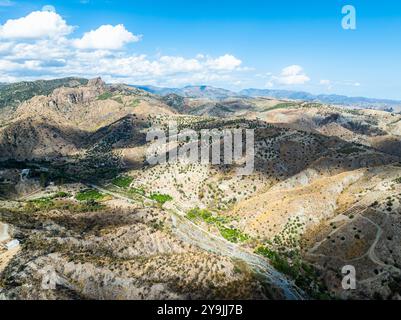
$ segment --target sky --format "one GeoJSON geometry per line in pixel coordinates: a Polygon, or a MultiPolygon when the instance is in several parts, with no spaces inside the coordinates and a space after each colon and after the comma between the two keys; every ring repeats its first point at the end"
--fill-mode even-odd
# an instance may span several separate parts
{"type": "Polygon", "coordinates": [[[89,78],[100,76],[108,82],[122,82],[130,84],[147,84],[168,87],[180,87],[188,85],[210,85],[235,90],[247,88],[298,90],[315,93],[340,94],[401,100],[401,2],[393,0],[249,0],[245,1],[225,0],[130,0],[76,0],[66,1],[56,0],[32,1],[0,0],[0,82],[8,82],[76,76],[89,78]],[[342,23],[345,16],[342,12],[344,5],[351,5],[355,10],[356,29],[344,29],[342,23]]]}

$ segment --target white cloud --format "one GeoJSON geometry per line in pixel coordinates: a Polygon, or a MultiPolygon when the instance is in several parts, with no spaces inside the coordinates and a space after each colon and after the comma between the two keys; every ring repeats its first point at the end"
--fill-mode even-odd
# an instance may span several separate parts
{"type": "Polygon", "coordinates": [[[297,65],[292,65],[282,69],[282,70],[281,74],[277,77],[273,77],[275,81],[276,81],[280,84],[285,85],[301,85],[306,83],[310,81],[310,78],[305,74],[303,69],[301,66],[297,65]]]}
{"type": "Polygon", "coordinates": [[[2,70],[2,72],[6,71],[10,71],[16,69],[18,66],[18,64],[7,60],[0,60],[0,70],[2,70]]]}
{"type": "Polygon", "coordinates": [[[242,61],[230,53],[215,57],[211,57],[206,54],[199,54],[194,57],[189,57],[157,54],[153,57],[133,52],[132,48],[123,48],[128,43],[138,41],[140,37],[131,33],[122,25],[104,25],[95,30],[84,33],[81,39],[75,39],[68,35],[73,29],[56,13],[50,8],[43,8],[47,11],[33,12],[25,17],[19,19],[7,21],[4,25],[0,25],[0,60],[0,79],[29,80],[43,78],[56,78],[68,76],[92,77],[101,76],[108,81],[113,82],[138,83],[146,83],[165,86],[170,85],[203,84],[221,85],[237,83],[246,68],[241,67],[242,61]],[[30,26],[40,20],[38,25],[30,26]]]}
{"type": "Polygon", "coordinates": [[[122,78],[121,81],[134,83],[143,82],[149,83],[152,80],[156,79],[164,83],[203,83],[211,81],[218,81],[229,78],[226,70],[218,71],[210,68],[205,61],[194,58],[187,58],[179,56],[162,56],[155,59],[151,59],[145,55],[130,55],[110,54],[110,52],[97,50],[93,52],[76,52],[74,59],[69,59],[66,66],[57,71],[64,73],[81,74],[84,76],[94,76],[99,75],[112,78],[122,78]]]}
{"type": "Polygon", "coordinates": [[[319,84],[323,86],[326,86],[328,90],[332,90],[335,87],[360,87],[361,85],[361,83],[355,81],[347,80],[338,81],[324,80],[320,80],[319,84]]]}
{"type": "Polygon", "coordinates": [[[319,83],[321,86],[325,86],[327,89],[328,90],[332,90],[334,86],[334,84],[331,80],[325,79],[323,79],[319,81],[319,83]]]}
{"type": "Polygon", "coordinates": [[[46,11],[35,11],[24,17],[17,19],[9,19],[4,25],[0,25],[0,38],[7,39],[30,39],[53,38],[64,36],[70,34],[73,30],[73,26],[68,26],[65,20],[61,16],[54,12],[46,11]]]}
{"type": "Polygon", "coordinates": [[[5,43],[0,43],[0,54],[5,53],[7,53],[13,46],[14,45],[10,42],[3,42],[5,43]]]}
{"type": "Polygon", "coordinates": [[[202,70],[202,66],[199,60],[195,59],[186,59],[182,57],[170,56],[162,56],[161,58],[160,56],[158,63],[160,64],[160,68],[164,70],[168,70],[170,72],[194,72],[202,70]]]}
{"type": "Polygon", "coordinates": [[[50,5],[46,5],[42,7],[42,11],[55,12],[56,12],[56,10],[54,6],[50,5]]]}
{"type": "Polygon", "coordinates": [[[133,34],[126,29],[122,24],[114,26],[110,25],[101,25],[98,29],[85,33],[81,39],[77,39],[73,42],[75,46],[80,49],[99,49],[114,50],[121,49],[125,44],[139,41],[141,37],[133,34]]]}
{"type": "Polygon", "coordinates": [[[232,55],[228,54],[223,55],[225,56],[221,56],[215,59],[210,59],[207,61],[207,65],[212,69],[217,70],[233,70],[240,66],[243,62],[232,55]]]}
{"type": "Polygon", "coordinates": [[[268,81],[265,85],[266,88],[273,88],[274,86],[274,85],[273,81],[268,81]]]}

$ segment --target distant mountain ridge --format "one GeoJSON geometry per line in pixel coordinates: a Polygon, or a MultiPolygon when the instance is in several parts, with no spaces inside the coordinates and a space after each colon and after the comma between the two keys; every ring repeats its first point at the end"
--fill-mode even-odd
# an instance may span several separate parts
{"type": "Polygon", "coordinates": [[[205,85],[197,86],[186,86],[182,88],[168,88],[152,86],[145,86],[147,85],[140,86],[134,85],[134,87],[147,91],[154,94],[162,95],[162,96],[170,94],[176,94],[184,97],[191,98],[199,98],[220,99],[224,99],[229,97],[240,96],[240,94],[229,90],[205,85]]]}
{"type": "MultiPolygon", "coordinates": [[[[301,91],[258,89],[252,88],[243,90],[236,92],[221,88],[206,85],[196,86],[186,86],[182,88],[176,88],[160,87],[148,85],[130,85],[127,87],[136,88],[154,94],[165,96],[172,94],[178,95],[185,98],[198,98],[217,100],[223,100],[228,98],[265,97],[270,97],[276,99],[294,100],[319,103],[354,107],[359,108],[383,110],[391,112],[401,112],[401,101],[387,99],[383,99],[360,97],[350,97],[342,95],[332,94],[322,94],[316,95],[306,92],[301,91]]],[[[27,100],[37,95],[47,95],[53,92],[54,89],[61,87],[74,87],[87,84],[88,79],[70,77],[60,79],[48,80],[26,81],[14,83],[0,83],[0,109],[8,106],[14,107],[27,100]]]]}
{"type": "Polygon", "coordinates": [[[189,98],[199,98],[222,99],[233,97],[269,97],[277,99],[286,99],[337,105],[350,106],[362,108],[369,108],[390,111],[401,112],[401,101],[386,99],[381,99],[361,97],[351,97],[333,94],[329,95],[324,94],[316,95],[307,92],[299,91],[281,90],[259,89],[250,88],[236,92],[224,89],[207,86],[187,86],[183,88],[169,88],[141,85],[134,85],[134,87],[156,94],[164,96],[170,94],[175,94],[189,98]]]}
{"type": "Polygon", "coordinates": [[[307,92],[299,91],[280,90],[258,89],[246,89],[239,92],[242,95],[253,97],[270,97],[280,99],[303,100],[303,101],[318,102],[328,104],[332,104],[348,106],[355,106],[364,108],[368,108],[370,106],[385,110],[390,111],[391,108],[398,109],[397,111],[401,111],[401,101],[387,99],[383,99],[360,97],[350,97],[342,95],[332,94],[328,95],[324,94],[315,95],[307,92]]]}

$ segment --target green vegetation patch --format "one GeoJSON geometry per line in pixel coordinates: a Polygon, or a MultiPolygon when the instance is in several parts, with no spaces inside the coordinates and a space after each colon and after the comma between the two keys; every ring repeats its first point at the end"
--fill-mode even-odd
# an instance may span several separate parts
{"type": "Polygon", "coordinates": [[[71,197],[71,195],[65,192],[60,192],[48,197],[44,197],[28,201],[28,205],[29,204],[33,207],[38,210],[44,210],[51,209],[54,207],[56,198],[57,199],[62,199],[66,198],[71,197]]]}
{"type": "Polygon", "coordinates": [[[42,210],[51,209],[54,205],[53,199],[50,197],[44,197],[42,198],[28,201],[28,205],[29,204],[33,207],[38,210],[42,210]]]}
{"type": "Polygon", "coordinates": [[[112,98],[113,94],[112,96],[112,93],[108,92],[106,92],[104,93],[100,95],[99,95],[97,99],[100,100],[106,100],[112,98]]]}
{"type": "Polygon", "coordinates": [[[128,176],[121,176],[114,179],[113,179],[112,183],[116,186],[120,187],[121,188],[128,188],[131,184],[133,180],[133,178],[128,176]]]}
{"type": "Polygon", "coordinates": [[[229,219],[221,216],[214,215],[209,211],[205,209],[204,209],[195,208],[190,210],[187,214],[187,218],[193,221],[199,219],[203,220],[204,221],[209,224],[219,224],[230,223],[229,219]]]}
{"type": "Polygon", "coordinates": [[[298,251],[282,252],[277,252],[265,246],[259,246],[255,251],[255,253],[265,257],[269,260],[272,266],[278,271],[289,276],[294,280],[296,285],[306,291],[313,299],[329,299],[330,297],[326,287],[324,285],[318,278],[318,273],[312,266],[302,261],[298,251]]]}
{"type": "Polygon", "coordinates": [[[137,107],[140,103],[140,100],[138,99],[136,99],[134,100],[130,103],[131,108],[132,107],[133,108],[137,107]]]}
{"type": "Polygon", "coordinates": [[[101,193],[98,191],[94,189],[88,189],[80,192],[75,196],[76,200],[81,201],[89,201],[94,200],[92,201],[100,200],[104,199],[105,196],[101,193]]]}
{"type": "Polygon", "coordinates": [[[71,194],[70,194],[66,192],[62,192],[62,191],[57,193],[52,197],[55,198],[67,198],[71,197],[71,194]]]}
{"type": "Polygon", "coordinates": [[[173,200],[173,199],[170,195],[164,194],[155,193],[151,194],[149,198],[157,202],[162,205],[169,201],[173,200]]]}
{"type": "Polygon", "coordinates": [[[27,202],[25,205],[24,210],[25,213],[31,213],[41,211],[60,210],[64,210],[68,211],[72,213],[91,212],[98,211],[106,207],[93,200],[86,201],[78,203],[79,204],[66,200],[62,200],[58,199],[54,200],[48,198],[44,199],[39,199],[27,202]]]}
{"type": "Polygon", "coordinates": [[[249,236],[241,232],[240,230],[227,228],[223,227],[219,227],[220,232],[223,237],[227,240],[234,243],[243,242],[249,239],[249,236]]]}
{"type": "Polygon", "coordinates": [[[224,225],[232,221],[228,218],[217,215],[213,215],[210,211],[204,209],[194,208],[188,212],[186,216],[189,220],[194,221],[201,220],[207,223],[207,224],[214,225],[218,228],[221,235],[223,237],[227,240],[234,243],[243,242],[249,239],[249,236],[237,229],[227,227],[224,225]]]}
{"type": "Polygon", "coordinates": [[[129,189],[130,193],[138,194],[142,196],[145,196],[146,194],[146,192],[144,188],[137,188],[133,187],[129,189]]]}

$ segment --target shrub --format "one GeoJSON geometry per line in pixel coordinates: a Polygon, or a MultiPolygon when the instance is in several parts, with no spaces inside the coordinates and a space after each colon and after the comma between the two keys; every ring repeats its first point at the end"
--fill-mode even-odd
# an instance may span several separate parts
{"type": "Polygon", "coordinates": [[[155,193],[151,194],[149,198],[157,202],[162,205],[167,202],[173,200],[173,199],[170,195],[164,194],[155,193]]]}
{"type": "Polygon", "coordinates": [[[249,236],[243,233],[239,230],[231,228],[227,228],[224,224],[229,223],[230,219],[218,215],[214,215],[209,211],[204,209],[194,208],[187,213],[187,218],[193,221],[200,219],[209,224],[214,225],[218,228],[220,233],[222,237],[231,242],[236,243],[245,241],[249,239],[249,236]]]}
{"type": "Polygon", "coordinates": [[[66,192],[59,192],[57,193],[52,197],[55,198],[67,198],[71,196],[72,195],[66,192]]]}
{"type": "Polygon", "coordinates": [[[220,227],[219,229],[222,236],[227,240],[234,243],[243,242],[249,239],[249,236],[236,229],[232,229],[223,227],[220,227]]]}
{"type": "Polygon", "coordinates": [[[106,100],[111,98],[112,96],[113,95],[109,92],[106,92],[104,93],[100,95],[99,95],[97,99],[100,100],[106,100]]]}
{"type": "Polygon", "coordinates": [[[121,176],[114,179],[113,179],[112,183],[117,186],[123,188],[128,188],[131,184],[133,180],[133,178],[128,176],[121,176]]]}
{"type": "Polygon", "coordinates": [[[94,201],[98,200],[102,200],[104,197],[105,196],[96,190],[92,189],[88,189],[80,192],[75,196],[76,200],[81,201],[85,201],[94,200],[94,201]]]}

